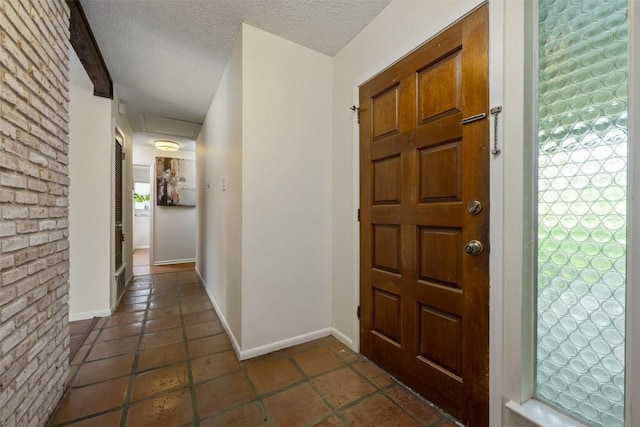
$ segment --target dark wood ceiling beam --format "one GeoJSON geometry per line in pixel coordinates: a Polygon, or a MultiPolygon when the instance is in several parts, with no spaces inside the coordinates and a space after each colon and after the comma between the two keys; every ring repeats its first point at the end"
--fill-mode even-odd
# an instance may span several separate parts
{"type": "Polygon", "coordinates": [[[84,67],[94,86],[94,95],[107,98],[113,99],[113,83],[99,48],[82,7],[78,0],[67,0],[70,10],[70,42],[84,67]]]}

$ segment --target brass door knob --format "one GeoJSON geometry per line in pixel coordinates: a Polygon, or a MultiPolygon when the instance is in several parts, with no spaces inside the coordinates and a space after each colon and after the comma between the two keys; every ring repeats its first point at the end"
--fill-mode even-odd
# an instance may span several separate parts
{"type": "Polygon", "coordinates": [[[465,244],[464,249],[466,253],[476,256],[481,254],[483,250],[483,246],[481,242],[477,240],[471,240],[466,243],[465,244]]]}

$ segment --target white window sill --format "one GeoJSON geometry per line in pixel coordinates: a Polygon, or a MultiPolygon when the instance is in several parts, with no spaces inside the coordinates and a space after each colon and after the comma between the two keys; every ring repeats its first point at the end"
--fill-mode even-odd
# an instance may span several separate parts
{"type": "Polygon", "coordinates": [[[585,425],[566,415],[559,412],[539,401],[532,399],[520,404],[510,400],[506,405],[511,411],[537,426],[544,427],[586,427],[585,425]]]}

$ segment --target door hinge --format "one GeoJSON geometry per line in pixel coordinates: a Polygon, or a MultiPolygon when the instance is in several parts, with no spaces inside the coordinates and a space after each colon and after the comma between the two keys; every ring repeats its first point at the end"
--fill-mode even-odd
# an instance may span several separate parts
{"type": "Polygon", "coordinates": [[[360,222],[361,216],[361,211],[359,208],[357,211],[357,221],[360,222]]]}
{"type": "Polygon", "coordinates": [[[122,152],[122,159],[123,161],[126,160],[126,152],[122,152]]]}
{"type": "Polygon", "coordinates": [[[350,110],[357,113],[357,123],[360,124],[360,108],[353,105],[354,106],[350,107],[350,110]]]}
{"type": "Polygon", "coordinates": [[[356,310],[356,314],[358,319],[362,318],[361,317],[361,306],[359,305],[356,310]]]}

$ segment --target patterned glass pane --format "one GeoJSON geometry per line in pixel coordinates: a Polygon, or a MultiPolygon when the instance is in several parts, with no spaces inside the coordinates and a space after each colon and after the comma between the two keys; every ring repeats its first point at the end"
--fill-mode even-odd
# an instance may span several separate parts
{"type": "Polygon", "coordinates": [[[627,165],[627,0],[539,0],[538,137],[537,356],[536,397],[593,426],[624,426],[624,412],[627,165]]]}

